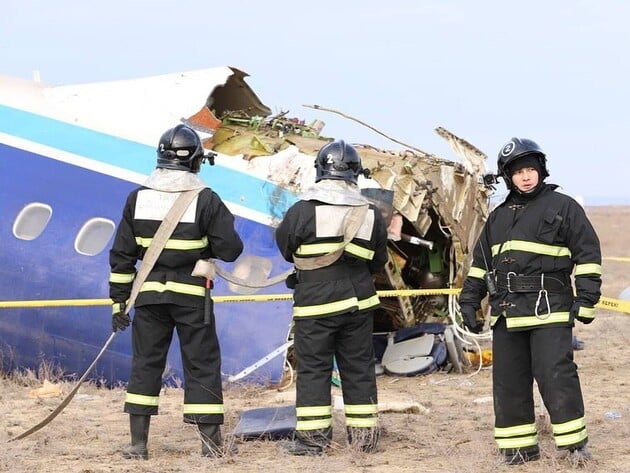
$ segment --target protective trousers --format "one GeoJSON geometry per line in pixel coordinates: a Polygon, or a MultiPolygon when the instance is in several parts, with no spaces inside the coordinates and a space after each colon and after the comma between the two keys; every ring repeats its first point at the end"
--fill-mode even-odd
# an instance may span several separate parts
{"type": "Polygon", "coordinates": [[[224,411],[222,395],[220,350],[213,315],[210,325],[204,325],[203,309],[166,304],[136,306],[133,322],[132,341],[133,357],[131,374],[128,385],[124,411],[131,414],[146,415],[154,415],[158,413],[159,395],[162,384],[162,378],[173,333],[173,328],[177,330],[180,346],[184,375],[184,422],[206,424],[222,424],[224,411]]]}
{"type": "Polygon", "coordinates": [[[584,417],[584,406],[576,364],[573,360],[572,337],[572,327],[544,327],[523,331],[507,332],[505,318],[500,316],[494,328],[493,337],[493,385],[495,420],[495,440],[502,453],[510,455],[517,451],[533,452],[538,450],[538,438],[536,429],[533,390],[533,380],[535,379],[546,408],[549,414],[556,446],[563,449],[574,449],[586,444],[588,439],[584,417]]]}
{"type": "Polygon", "coordinates": [[[372,334],[373,328],[373,311],[359,313],[348,313],[328,317],[295,319],[295,347],[297,358],[297,378],[296,411],[297,416],[296,437],[310,445],[327,446],[332,437],[331,380],[334,355],[340,373],[347,427],[364,428],[374,430],[377,426],[377,395],[372,334]]]}

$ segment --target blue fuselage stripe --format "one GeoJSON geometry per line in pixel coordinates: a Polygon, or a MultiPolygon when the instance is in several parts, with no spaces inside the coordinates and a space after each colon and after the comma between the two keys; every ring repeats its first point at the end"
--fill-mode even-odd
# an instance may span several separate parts
{"type": "MultiPolygon", "coordinates": [[[[63,122],[32,113],[0,105],[0,130],[7,134],[66,152],[142,174],[149,174],[155,166],[155,148],[150,146],[63,122]]],[[[283,211],[296,201],[295,194],[265,180],[228,168],[217,165],[212,167],[204,167],[201,172],[202,178],[225,200],[272,217],[281,218],[283,211]]]]}

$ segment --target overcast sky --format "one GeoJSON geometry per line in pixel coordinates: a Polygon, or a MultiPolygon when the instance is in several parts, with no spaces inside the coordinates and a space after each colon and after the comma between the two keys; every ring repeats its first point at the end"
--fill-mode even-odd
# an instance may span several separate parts
{"type": "Polygon", "coordinates": [[[122,79],[219,66],[234,66],[250,74],[248,82],[262,101],[275,112],[290,110],[289,116],[326,121],[324,135],[397,150],[402,147],[347,119],[306,108],[302,104],[319,104],[353,116],[395,138],[432,153],[456,160],[447,144],[433,130],[440,125],[469,141],[489,155],[488,169],[495,170],[497,151],[513,136],[532,138],[549,154],[550,182],[559,183],[568,194],[585,197],[586,204],[630,203],[630,157],[626,140],[630,132],[630,3],[626,0],[532,0],[525,2],[478,0],[303,1],[111,0],[104,2],[60,0],[2,0],[0,19],[0,73],[29,79],[37,69],[43,82],[56,85],[122,79]]]}

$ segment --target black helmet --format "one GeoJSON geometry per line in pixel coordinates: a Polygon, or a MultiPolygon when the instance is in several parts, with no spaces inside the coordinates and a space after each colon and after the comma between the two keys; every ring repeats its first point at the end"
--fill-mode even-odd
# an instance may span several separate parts
{"type": "Polygon", "coordinates": [[[358,175],[363,172],[360,156],[352,145],[346,143],[342,140],[337,140],[327,144],[320,149],[315,160],[316,176],[315,182],[325,179],[344,180],[356,184],[358,175]]]}
{"type": "Polygon", "coordinates": [[[517,160],[529,156],[536,157],[540,165],[541,173],[540,179],[542,180],[549,176],[549,173],[546,164],[546,156],[537,143],[529,139],[514,137],[504,145],[498,155],[498,161],[497,165],[498,171],[498,175],[502,177],[507,185],[508,189],[512,188],[511,175],[509,169],[511,165],[517,160]]]}
{"type": "Polygon", "coordinates": [[[162,133],[157,150],[157,168],[188,171],[194,173],[199,172],[201,162],[204,156],[203,148],[199,137],[195,131],[186,125],[180,124],[162,133]]]}

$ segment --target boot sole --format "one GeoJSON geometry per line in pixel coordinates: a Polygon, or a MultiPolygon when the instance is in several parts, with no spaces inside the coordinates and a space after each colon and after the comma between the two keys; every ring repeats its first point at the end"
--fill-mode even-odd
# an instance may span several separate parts
{"type": "Polygon", "coordinates": [[[122,455],[123,459],[137,460],[148,460],[148,452],[135,453],[125,452],[123,450],[122,455]]]}

